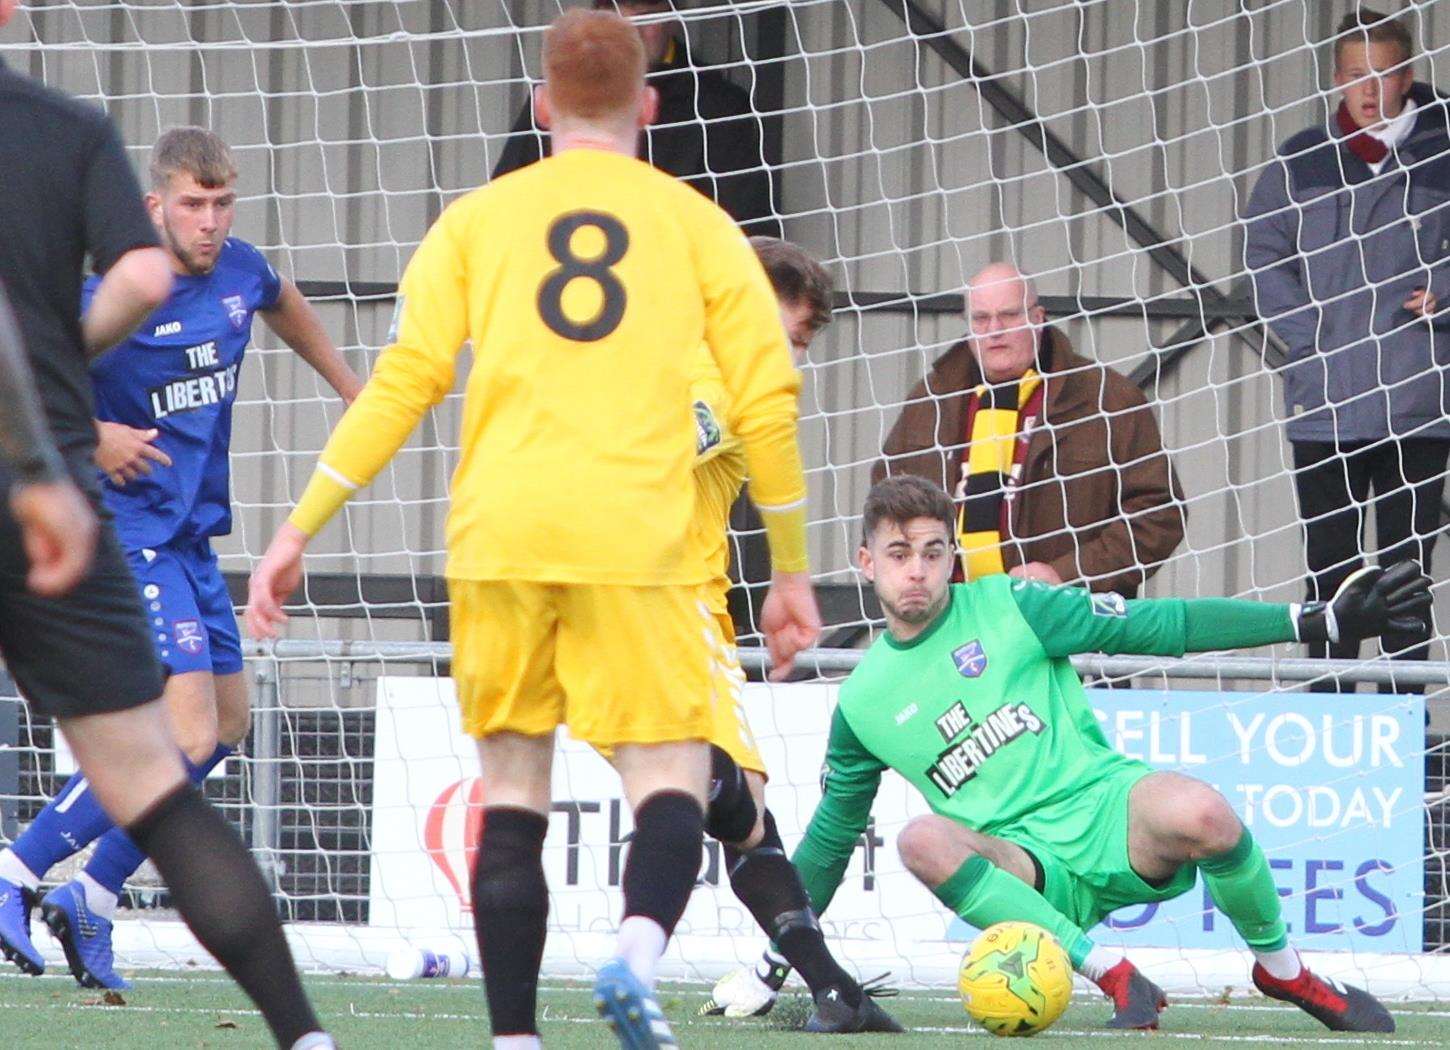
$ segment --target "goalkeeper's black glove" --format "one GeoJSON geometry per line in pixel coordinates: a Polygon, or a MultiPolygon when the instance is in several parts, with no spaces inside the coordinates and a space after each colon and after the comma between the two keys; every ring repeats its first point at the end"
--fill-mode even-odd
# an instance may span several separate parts
{"type": "Polygon", "coordinates": [[[1328,602],[1313,602],[1301,606],[1296,624],[1299,641],[1356,641],[1388,632],[1425,633],[1432,601],[1429,590],[1431,582],[1414,560],[1400,561],[1387,569],[1376,566],[1362,568],[1346,579],[1328,602]]]}

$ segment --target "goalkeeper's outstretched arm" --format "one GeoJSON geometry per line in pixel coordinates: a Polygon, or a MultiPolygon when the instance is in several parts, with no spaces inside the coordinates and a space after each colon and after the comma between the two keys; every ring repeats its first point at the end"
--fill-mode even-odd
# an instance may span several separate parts
{"type": "Polygon", "coordinates": [[[822,779],[822,797],[792,858],[810,898],[813,911],[819,916],[829,904],[841,881],[852,854],[869,821],[871,810],[885,765],[863,746],[838,708],[833,715],[822,779]]]}
{"type": "Polygon", "coordinates": [[[1363,639],[1389,631],[1423,631],[1431,607],[1430,582],[1415,562],[1405,561],[1386,569],[1368,566],[1351,575],[1328,602],[1284,604],[1225,598],[1125,600],[1114,594],[1092,594],[1080,587],[1055,587],[1025,580],[1014,584],[1012,593],[1020,611],[1050,657],[1061,657],[1087,652],[1177,656],[1190,652],[1246,648],[1283,642],[1363,639]]]}

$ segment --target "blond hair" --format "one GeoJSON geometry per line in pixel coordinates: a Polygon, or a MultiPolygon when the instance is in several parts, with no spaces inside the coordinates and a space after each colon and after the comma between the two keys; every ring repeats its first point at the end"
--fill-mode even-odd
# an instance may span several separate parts
{"type": "Polygon", "coordinates": [[[238,172],[229,147],[218,135],[208,129],[192,126],[169,128],[159,137],[152,150],[149,163],[149,175],[153,190],[160,191],[167,187],[172,176],[181,173],[189,174],[202,186],[209,189],[223,188],[235,180],[238,172]]]}

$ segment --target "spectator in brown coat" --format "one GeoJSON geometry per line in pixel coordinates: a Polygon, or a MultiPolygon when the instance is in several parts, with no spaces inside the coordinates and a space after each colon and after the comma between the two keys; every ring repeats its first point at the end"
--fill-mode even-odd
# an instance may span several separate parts
{"type": "Polygon", "coordinates": [[[917,474],[953,492],[958,504],[962,567],[968,579],[997,572],[1054,583],[1084,583],[1092,589],[1131,597],[1183,540],[1185,519],[1182,492],[1143,393],[1121,374],[1076,355],[1064,333],[1048,325],[1033,284],[1010,264],[993,263],[970,280],[967,290],[968,335],[945,353],[911,392],[872,473],[873,483],[890,474],[917,474]]]}

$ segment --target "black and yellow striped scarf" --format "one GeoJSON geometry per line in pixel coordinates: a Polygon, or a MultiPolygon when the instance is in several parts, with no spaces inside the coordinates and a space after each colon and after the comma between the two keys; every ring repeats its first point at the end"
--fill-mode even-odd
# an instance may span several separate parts
{"type": "Polygon", "coordinates": [[[977,386],[967,413],[970,420],[968,456],[964,473],[963,497],[958,519],[958,538],[965,578],[970,581],[1006,571],[1003,559],[1002,508],[1005,495],[1012,482],[1013,467],[1026,452],[1022,422],[1024,411],[1033,403],[1042,385],[1042,377],[1031,368],[1015,383],[977,386]]]}

